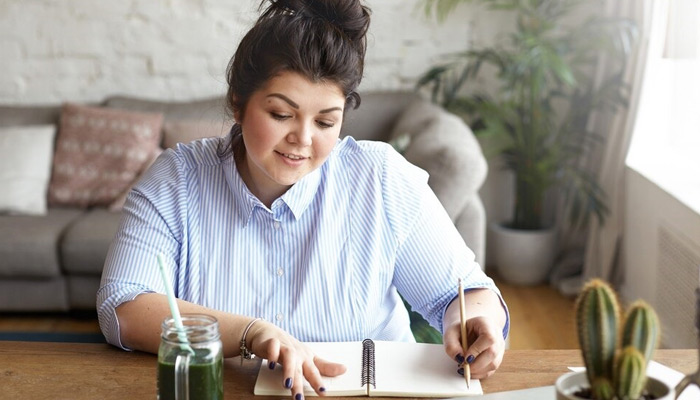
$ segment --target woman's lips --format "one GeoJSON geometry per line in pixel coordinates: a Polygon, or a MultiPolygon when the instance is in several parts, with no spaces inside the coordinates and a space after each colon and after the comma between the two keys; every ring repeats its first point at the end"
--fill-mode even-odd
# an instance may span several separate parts
{"type": "Polygon", "coordinates": [[[280,155],[288,159],[296,161],[306,159],[307,157],[302,156],[290,153],[288,153],[276,152],[280,155]]]}

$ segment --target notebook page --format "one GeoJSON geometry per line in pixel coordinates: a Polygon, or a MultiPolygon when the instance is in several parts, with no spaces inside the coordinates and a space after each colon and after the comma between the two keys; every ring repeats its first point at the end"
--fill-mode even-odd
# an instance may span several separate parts
{"type": "Polygon", "coordinates": [[[484,394],[479,380],[472,379],[468,390],[463,376],[457,374],[457,363],[445,354],[443,345],[434,344],[375,341],[376,379],[376,388],[370,388],[370,396],[434,397],[451,397],[484,394]]]}
{"type": "MultiPolygon", "coordinates": [[[[327,396],[361,396],[367,394],[366,388],[361,386],[362,352],[362,342],[316,342],[314,343],[304,343],[314,351],[316,355],[327,360],[345,365],[347,369],[343,375],[332,377],[323,377],[324,384],[327,396]]],[[[284,378],[281,364],[277,365],[273,371],[268,368],[267,360],[263,360],[254,389],[254,395],[290,396],[290,390],[283,387],[284,378]]],[[[318,396],[306,381],[304,391],[304,397],[318,396]]]]}

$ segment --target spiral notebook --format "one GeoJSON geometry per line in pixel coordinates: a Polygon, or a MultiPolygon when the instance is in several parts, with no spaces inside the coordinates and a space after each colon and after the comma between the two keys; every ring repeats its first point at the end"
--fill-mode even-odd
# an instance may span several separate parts
{"type": "MultiPolygon", "coordinates": [[[[347,370],[344,374],[336,377],[323,377],[327,396],[375,396],[398,397],[448,397],[478,395],[483,394],[479,380],[471,379],[469,390],[463,377],[456,373],[457,363],[446,355],[442,345],[432,344],[380,341],[373,341],[368,339],[362,342],[338,342],[306,343],[320,358],[346,365],[347,370]]],[[[267,360],[263,360],[258,375],[254,390],[255,395],[287,396],[291,392],[283,387],[284,379],[281,366],[277,365],[273,371],[268,368],[267,360]]],[[[304,396],[315,396],[313,389],[305,382],[304,396]]]]}

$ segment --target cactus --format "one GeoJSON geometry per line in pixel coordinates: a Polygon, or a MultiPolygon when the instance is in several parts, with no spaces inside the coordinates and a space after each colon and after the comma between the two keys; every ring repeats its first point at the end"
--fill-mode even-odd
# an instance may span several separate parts
{"type": "Polygon", "coordinates": [[[617,340],[617,329],[619,322],[619,306],[613,291],[607,284],[599,280],[592,280],[586,286],[579,296],[576,305],[576,314],[579,343],[587,370],[587,376],[593,392],[598,399],[605,400],[612,398],[612,390],[608,387],[612,386],[613,364],[617,340]]]}
{"type": "Polygon", "coordinates": [[[620,309],[616,294],[606,282],[593,278],[583,289],[576,302],[576,317],[578,337],[593,398],[600,400],[635,400],[639,398],[646,383],[646,366],[658,344],[659,321],[657,315],[649,305],[641,301],[634,302],[625,316],[621,333],[618,329],[620,322],[620,309]],[[623,350],[616,349],[619,342],[623,350]]]}
{"type": "Polygon", "coordinates": [[[659,338],[658,331],[659,321],[655,312],[648,304],[641,300],[638,300],[631,305],[625,319],[625,323],[622,333],[622,348],[629,346],[633,346],[641,352],[645,360],[650,360],[658,344],[659,338]]]}
{"type": "Polygon", "coordinates": [[[616,363],[614,384],[616,394],[619,399],[638,399],[641,395],[646,383],[646,360],[640,351],[633,346],[624,347],[620,354],[616,363]]]}

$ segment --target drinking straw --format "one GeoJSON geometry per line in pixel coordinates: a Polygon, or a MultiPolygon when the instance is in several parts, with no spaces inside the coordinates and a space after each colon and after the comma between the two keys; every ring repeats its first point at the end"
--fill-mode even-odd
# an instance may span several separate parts
{"type": "Polygon", "coordinates": [[[184,328],[181,317],[172,288],[166,274],[164,265],[163,254],[159,253],[157,256],[158,263],[162,280],[164,285],[169,305],[176,329],[178,332],[178,336],[180,340],[182,349],[194,354],[194,351],[189,344],[184,328]]]}

